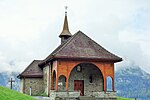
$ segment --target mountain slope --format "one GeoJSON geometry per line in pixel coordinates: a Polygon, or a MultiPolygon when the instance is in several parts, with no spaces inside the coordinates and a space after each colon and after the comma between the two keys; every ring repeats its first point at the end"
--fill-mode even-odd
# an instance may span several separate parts
{"type": "Polygon", "coordinates": [[[129,68],[125,68],[118,70],[115,74],[115,82],[117,94],[119,96],[134,98],[141,98],[143,100],[149,100],[150,96],[150,74],[147,73],[138,67],[127,67],[129,68]]]}
{"type": "Polygon", "coordinates": [[[0,86],[0,100],[35,100],[35,99],[27,95],[14,91],[9,89],[5,87],[0,86]]]}

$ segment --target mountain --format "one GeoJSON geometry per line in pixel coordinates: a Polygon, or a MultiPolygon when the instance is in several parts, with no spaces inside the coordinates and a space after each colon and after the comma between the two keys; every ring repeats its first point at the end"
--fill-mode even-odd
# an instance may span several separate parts
{"type": "Polygon", "coordinates": [[[121,69],[117,71],[116,70],[115,77],[115,85],[117,93],[117,96],[121,96],[131,98],[137,98],[138,100],[142,99],[140,100],[150,100],[150,74],[149,74],[144,71],[139,67],[126,67],[121,69]]]}
{"type": "Polygon", "coordinates": [[[15,82],[12,83],[13,90],[19,91],[20,89],[20,81],[17,77],[17,75],[18,75],[20,74],[16,72],[1,72],[0,75],[0,86],[4,86],[10,88],[10,82],[8,82],[10,79],[11,77],[15,82]]]}

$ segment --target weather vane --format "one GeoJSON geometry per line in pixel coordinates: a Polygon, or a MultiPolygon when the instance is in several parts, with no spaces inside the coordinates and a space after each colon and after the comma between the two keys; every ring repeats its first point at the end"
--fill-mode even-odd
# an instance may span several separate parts
{"type": "Polygon", "coordinates": [[[68,6],[65,6],[65,13],[67,13],[68,6]]]}
{"type": "Polygon", "coordinates": [[[66,1],[65,12],[67,15],[67,8],[68,10],[67,1],[69,0],[64,0],[66,1]]]}

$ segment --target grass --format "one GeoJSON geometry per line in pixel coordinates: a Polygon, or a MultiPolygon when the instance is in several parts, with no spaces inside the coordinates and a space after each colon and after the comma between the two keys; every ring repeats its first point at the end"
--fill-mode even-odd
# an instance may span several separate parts
{"type": "Polygon", "coordinates": [[[117,100],[134,100],[136,99],[129,98],[117,97],[117,100]]]}
{"type": "MultiPolygon", "coordinates": [[[[5,87],[0,86],[0,100],[37,100],[33,98],[32,97],[25,94],[20,93],[5,87]]],[[[120,97],[117,97],[117,100],[136,100],[134,99],[120,97]]],[[[44,95],[44,94],[43,93],[43,95],[44,95]]]]}
{"type": "Polygon", "coordinates": [[[20,93],[5,87],[0,86],[0,100],[37,100],[35,99],[30,96],[20,93]]]}

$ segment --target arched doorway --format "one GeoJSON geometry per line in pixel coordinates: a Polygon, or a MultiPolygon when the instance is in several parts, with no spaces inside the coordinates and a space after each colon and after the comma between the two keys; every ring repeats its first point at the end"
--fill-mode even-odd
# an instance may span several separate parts
{"type": "Polygon", "coordinates": [[[62,74],[59,78],[58,85],[58,91],[65,91],[66,89],[66,77],[63,75],[62,74]]]}
{"type": "Polygon", "coordinates": [[[114,81],[112,79],[109,75],[106,79],[107,85],[107,91],[113,91],[113,87],[112,89],[113,85],[112,82],[114,81]]]}
{"type": "Polygon", "coordinates": [[[77,65],[72,69],[72,70],[69,77],[69,85],[68,83],[69,89],[68,87],[69,91],[80,91],[80,95],[83,95],[90,96],[94,93],[92,92],[99,92],[104,90],[104,81],[103,76],[99,68],[95,65],[91,63],[81,63],[77,65]]]}

